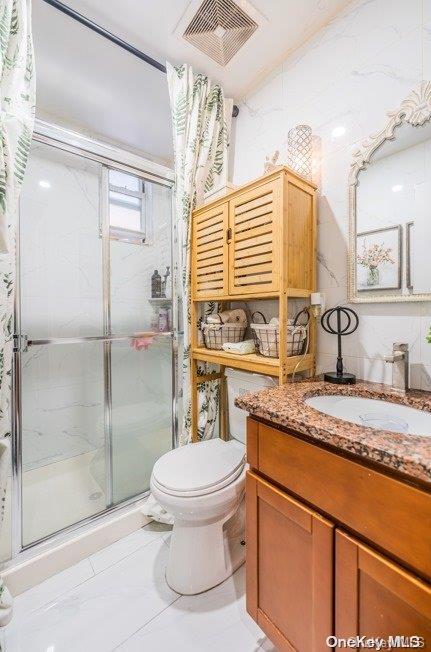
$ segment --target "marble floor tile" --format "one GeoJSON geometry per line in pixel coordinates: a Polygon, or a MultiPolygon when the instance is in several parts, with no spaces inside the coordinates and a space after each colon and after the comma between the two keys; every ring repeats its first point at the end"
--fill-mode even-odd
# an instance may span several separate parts
{"type": "Polygon", "coordinates": [[[233,576],[217,587],[205,593],[194,596],[182,596],[144,627],[117,648],[118,652],[141,652],[145,650],[158,650],[162,652],[203,652],[255,652],[259,650],[276,651],[260,629],[248,615],[245,609],[245,566],[242,566],[233,576]]]}
{"type": "Polygon", "coordinates": [[[32,612],[57,599],[67,592],[77,587],[93,577],[95,573],[90,563],[89,559],[85,559],[58,573],[35,586],[16,597],[14,601],[14,620],[19,620],[25,617],[32,612]]]}
{"type": "Polygon", "coordinates": [[[22,617],[15,618],[3,631],[2,652],[111,652],[177,599],[178,595],[167,586],[165,579],[165,569],[169,552],[162,536],[154,540],[114,565],[40,608],[22,617]]]}
{"type": "Polygon", "coordinates": [[[145,650],[163,652],[203,652],[275,652],[275,648],[245,611],[245,566],[241,567],[234,575],[219,586],[203,594],[195,596],[180,596],[168,587],[165,580],[165,571],[169,548],[169,526],[152,523],[19,596],[16,600],[14,617],[10,625],[0,631],[0,648],[2,652],[130,652],[145,650]]]}
{"type": "Polygon", "coordinates": [[[95,573],[98,573],[117,563],[117,562],[135,552],[157,538],[162,537],[164,541],[170,537],[171,526],[158,523],[154,521],[142,528],[91,555],[89,561],[95,573]]]}

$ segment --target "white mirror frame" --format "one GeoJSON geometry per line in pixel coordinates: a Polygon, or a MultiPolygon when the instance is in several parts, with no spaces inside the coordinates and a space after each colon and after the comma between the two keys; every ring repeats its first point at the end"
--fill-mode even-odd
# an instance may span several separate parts
{"type": "Polygon", "coordinates": [[[431,119],[431,81],[422,81],[418,89],[412,91],[409,95],[401,104],[398,110],[387,113],[389,119],[385,127],[379,132],[367,138],[362,144],[361,148],[354,153],[349,176],[349,241],[348,264],[348,300],[352,303],[416,302],[431,301],[431,293],[421,294],[402,295],[391,292],[374,296],[367,295],[359,296],[356,287],[356,196],[359,173],[370,164],[373,153],[387,140],[392,140],[396,139],[395,128],[404,123],[408,123],[413,127],[421,126],[431,119]]]}

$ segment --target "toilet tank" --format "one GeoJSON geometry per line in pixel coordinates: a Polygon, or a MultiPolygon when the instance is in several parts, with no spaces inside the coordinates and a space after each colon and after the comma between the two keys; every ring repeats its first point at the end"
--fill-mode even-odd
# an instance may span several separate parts
{"type": "Polygon", "coordinates": [[[225,373],[227,381],[228,403],[229,429],[231,438],[245,444],[246,440],[246,421],[247,413],[243,410],[236,407],[234,403],[236,397],[249,393],[256,392],[265,388],[277,386],[278,384],[277,380],[272,377],[230,369],[225,369],[225,373]]]}

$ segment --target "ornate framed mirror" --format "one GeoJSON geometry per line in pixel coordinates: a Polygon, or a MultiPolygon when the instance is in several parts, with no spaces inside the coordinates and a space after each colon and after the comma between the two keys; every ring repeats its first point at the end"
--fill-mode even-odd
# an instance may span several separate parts
{"type": "Polygon", "coordinates": [[[389,113],[387,125],[378,133],[366,139],[359,150],[354,153],[349,176],[349,220],[348,289],[349,301],[354,303],[367,302],[431,301],[431,82],[423,81],[418,89],[413,91],[401,104],[398,110],[389,113]]]}

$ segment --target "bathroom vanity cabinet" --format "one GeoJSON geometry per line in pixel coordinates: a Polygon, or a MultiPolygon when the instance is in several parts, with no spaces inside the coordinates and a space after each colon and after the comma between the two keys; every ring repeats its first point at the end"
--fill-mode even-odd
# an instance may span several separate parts
{"type": "Polygon", "coordinates": [[[426,486],[413,485],[401,478],[313,443],[299,435],[249,417],[247,429],[247,452],[250,469],[247,475],[246,497],[247,547],[247,610],[280,651],[314,652],[328,650],[326,638],[333,635],[343,638],[366,635],[371,637],[418,636],[426,640],[425,650],[431,647],[431,494],[426,486]]]}

